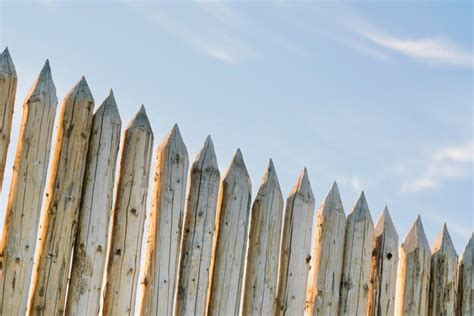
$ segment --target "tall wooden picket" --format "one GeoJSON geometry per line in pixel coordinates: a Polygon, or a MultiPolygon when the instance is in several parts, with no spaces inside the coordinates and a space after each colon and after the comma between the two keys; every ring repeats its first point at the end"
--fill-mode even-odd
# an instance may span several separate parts
{"type": "Polygon", "coordinates": [[[3,261],[2,274],[0,281],[0,314],[20,315],[26,313],[29,286],[31,281],[38,228],[50,154],[51,141],[57,104],[56,89],[52,79],[49,63],[47,60],[23,104],[23,111],[13,172],[5,218],[1,247],[1,253],[3,261]]]}
{"type": "Polygon", "coordinates": [[[40,234],[32,281],[32,289],[28,305],[28,314],[43,315],[63,315],[66,295],[67,283],[80,206],[83,179],[87,156],[92,119],[92,113],[94,106],[94,101],[84,76],[65,98],[61,108],[56,144],[52,162],[45,209],[42,217],[40,234]]]}
{"type": "Polygon", "coordinates": [[[212,249],[220,176],[213,144],[209,135],[191,167],[190,174],[190,183],[183,228],[183,236],[180,261],[177,293],[175,305],[176,310],[175,315],[204,315],[206,308],[206,302],[210,275],[212,249]]]}
{"type": "Polygon", "coordinates": [[[430,273],[430,269],[431,253],[428,242],[426,238],[420,216],[419,215],[411,228],[400,248],[399,264],[398,265],[396,291],[395,315],[418,315],[423,316],[428,315],[428,297],[430,273]]]}
{"type": "Polygon", "coordinates": [[[340,303],[339,308],[339,315],[367,315],[367,307],[370,278],[370,262],[374,229],[372,220],[365,196],[363,191],[352,212],[347,216],[345,239],[342,276],[341,281],[340,303]]]}
{"type": "Polygon", "coordinates": [[[306,292],[310,267],[311,251],[312,227],[314,215],[315,200],[309,180],[306,168],[305,168],[294,187],[290,193],[286,202],[286,208],[283,225],[281,253],[277,297],[277,304],[276,315],[302,315],[304,311],[306,299],[306,292]]]}
{"type": "Polygon", "coordinates": [[[336,181],[332,187],[319,209],[317,216],[317,226],[314,230],[312,259],[307,292],[305,311],[305,315],[336,315],[338,310],[344,246],[345,227],[346,219],[342,203],[336,181]]]}
{"type": "Polygon", "coordinates": [[[0,194],[1,192],[7,155],[10,139],[11,130],[13,113],[17,86],[17,76],[15,68],[9,52],[6,47],[0,56],[0,194]]]}
{"type": "Polygon", "coordinates": [[[263,180],[251,210],[251,219],[249,232],[248,251],[244,285],[242,315],[271,315],[275,314],[278,276],[278,265],[280,250],[281,233],[283,216],[283,199],[275,168],[271,159],[269,165],[264,175],[263,180]]]}
{"type": "Polygon", "coordinates": [[[474,232],[465,248],[461,258],[460,258],[458,267],[457,290],[456,315],[465,316],[471,316],[474,312],[474,274],[473,270],[474,256],[474,232]]]}
{"type": "Polygon", "coordinates": [[[121,121],[117,106],[112,91],[93,116],[92,129],[90,140],[82,195],[82,199],[70,279],[66,308],[66,315],[94,315],[98,313],[100,304],[103,275],[105,264],[108,241],[109,220],[112,207],[113,195],[117,156],[120,141],[121,121]]]}
{"type": "Polygon", "coordinates": [[[106,274],[106,282],[103,306],[103,315],[132,315],[135,310],[135,306],[139,272],[145,218],[147,194],[153,147],[153,133],[143,104],[138,112],[126,129],[122,144],[122,150],[119,174],[112,222],[111,243],[108,255],[108,264],[106,274]]]}
{"type": "Polygon", "coordinates": [[[214,264],[212,271],[212,280],[209,294],[208,315],[239,315],[244,274],[245,258],[247,245],[248,229],[251,201],[251,185],[250,178],[241,153],[238,148],[230,166],[221,182],[219,194],[216,224],[216,234],[213,247],[214,264]]]}
{"type": "Polygon", "coordinates": [[[368,316],[383,316],[388,315],[390,316],[394,314],[395,296],[395,290],[397,273],[398,259],[398,236],[387,207],[385,207],[375,227],[372,249],[371,267],[369,293],[368,306],[368,316]]]}
{"type": "Polygon", "coordinates": [[[140,315],[170,315],[173,311],[173,305],[177,283],[177,275],[183,223],[188,168],[189,164],[187,150],[181,136],[178,126],[176,124],[160,145],[156,153],[155,174],[146,251],[141,284],[141,294],[139,311],[140,315]]]}
{"type": "Polygon", "coordinates": [[[455,311],[456,287],[456,280],[458,257],[445,223],[439,235],[432,248],[431,265],[431,271],[429,291],[428,315],[454,315],[455,311]]]}

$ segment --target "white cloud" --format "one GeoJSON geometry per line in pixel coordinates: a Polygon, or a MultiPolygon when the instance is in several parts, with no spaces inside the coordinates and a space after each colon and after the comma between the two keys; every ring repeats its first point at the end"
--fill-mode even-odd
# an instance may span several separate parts
{"type": "Polygon", "coordinates": [[[358,192],[362,191],[364,188],[364,184],[361,178],[360,178],[356,176],[352,176],[348,177],[342,176],[343,177],[339,177],[338,182],[341,185],[350,187],[353,191],[358,192]]]}

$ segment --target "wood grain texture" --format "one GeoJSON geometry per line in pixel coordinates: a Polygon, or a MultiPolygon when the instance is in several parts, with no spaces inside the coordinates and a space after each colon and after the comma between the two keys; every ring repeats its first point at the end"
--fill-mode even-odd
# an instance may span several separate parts
{"type": "Polygon", "coordinates": [[[315,201],[308,176],[306,168],[305,168],[287,199],[283,225],[280,260],[279,277],[277,291],[277,302],[276,315],[302,315],[305,309],[306,295],[310,266],[311,254],[312,224],[313,224],[315,201]]]}
{"type": "Polygon", "coordinates": [[[164,139],[158,148],[156,155],[155,174],[146,251],[143,269],[143,274],[141,284],[141,294],[139,311],[140,315],[171,315],[173,311],[173,305],[177,283],[179,258],[184,215],[186,187],[189,163],[187,150],[181,136],[178,126],[176,124],[171,131],[164,139]]]}
{"type": "Polygon", "coordinates": [[[367,315],[367,308],[370,278],[370,262],[374,229],[373,223],[364,193],[363,191],[352,212],[347,216],[343,262],[343,267],[341,281],[340,303],[339,308],[339,315],[367,315]]]}
{"type": "Polygon", "coordinates": [[[387,207],[385,207],[375,226],[374,237],[372,247],[371,269],[368,306],[368,316],[391,316],[394,314],[395,298],[395,291],[398,262],[398,236],[387,207]]]}
{"type": "Polygon", "coordinates": [[[216,234],[213,247],[214,264],[211,271],[212,279],[209,294],[208,315],[239,315],[244,273],[245,259],[247,244],[251,202],[251,181],[241,153],[238,149],[222,181],[220,186],[216,224],[216,234]]]}
{"type": "Polygon", "coordinates": [[[146,208],[147,195],[153,147],[153,133],[143,105],[128,126],[125,132],[122,144],[122,150],[116,195],[113,211],[112,232],[110,237],[111,241],[108,257],[105,292],[104,291],[103,315],[132,315],[135,310],[135,306],[138,282],[146,208]]]}
{"type": "Polygon", "coordinates": [[[271,159],[269,165],[264,175],[263,180],[251,210],[251,219],[249,232],[248,251],[246,267],[246,274],[244,283],[243,304],[242,311],[243,315],[271,315],[275,314],[278,276],[278,265],[280,253],[280,249],[283,214],[283,199],[275,168],[271,159]]]}
{"type": "Polygon", "coordinates": [[[59,119],[59,127],[56,139],[55,149],[52,162],[45,209],[42,216],[40,234],[31,287],[32,287],[28,305],[28,314],[43,315],[62,315],[64,312],[67,284],[80,207],[83,179],[90,136],[94,101],[84,76],[65,98],[61,108],[59,119]]]}
{"type": "Polygon", "coordinates": [[[396,294],[395,311],[395,315],[418,315],[423,316],[428,315],[428,295],[429,288],[431,252],[426,238],[420,216],[419,215],[405,239],[400,248],[400,254],[397,275],[396,294]]]}
{"type": "Polygon", "coordinates": [[[89,145],[87,161],[83,187],[81,206],[70,278],[66,308],[66,315],[97,315],[99,311],[104,270],[105,270],[106,253],[108,242],[109,225],[113,199],[113,194],[117,157],[120,142],[121,120],[112,90],[110,94],[93,115],[92,130],[89,145]]]}
{"type": "Polygon", "coordinates": [[[12,121],[17,85],[17,76],[15,68],[7,47],[0,55],[0,192],[2,191],[2,187],[5,168],[8,149],[10,140],[12,121]]]}
{"type": "Polygon", "coordinates": [[[179,269],[178,286],[175,307],[175,315],[204,315],[206,308],[206,302],[210,275],[212,247],[215,227],[216,213],[220,176],[213,144],[209,135],[190,169],[190,183],[183,228],[183,236],[179,269]]]}
{"type": "Polygon", "coordinates": [[[1,253],[3,261],[3,275],[0,279],[0,314],[18,315],[26,313],[28,294],[33,268],[35,248],[49,160],[54,120],[58,101],[56,95],[56,89],[52,80],[49,63],[47,60],[44,66],[29,93],[24,103],[17,148],[5,217],[1,247],[1,253]]]}
{"type": "Polygon", "coordinates": [[[470,239],[464,250],[463,254],[459,261],[458,269],[457,288],[457,292],[456,315],[463,316],[469,316],[473,315],[474,311],[474,274],[473,270],[474,256],[474,234],[472,234],[470,239]]]}
{"type": "Polygon", "coordinates": [[[308,283],[306,304],[305,309],[305,315],[336,315],[338,310],[339,302],[340,283],[341,279],[344,245],[345,228],[346,220],[342,203],[336,182],[335,182],[320,207],[317,216],[317,225],[314,231],[312,257],[310,274],[308,283]]]}

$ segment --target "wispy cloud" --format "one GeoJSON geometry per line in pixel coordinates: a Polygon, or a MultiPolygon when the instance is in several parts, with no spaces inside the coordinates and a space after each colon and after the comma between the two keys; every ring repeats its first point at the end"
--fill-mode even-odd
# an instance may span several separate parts
{"type": "MultiPolygon", "coordinates": [[[[402,186],[402,192],[407,193],[413,193],[428,189],[436,188],[444,181],[452,179],[465,179],[471,177],[474,160],[474,144],[472,141],[459,146],[443,148],[436,152],[424,162],[424,169],[416,176],[409,178],[402,186]]],[[[406,172],[406,168],[403,168],[399,171],[406,172]]]]}
{"type": "Polygon", "coordinates": [[[347,176],[343,176],[339,177],[338,182],[341,186],[345,186],[350,188],[354,191],[358,193],[364,189],[364,183],[362,179],[356,176],[352,176],[346,177],[347,176]]]}

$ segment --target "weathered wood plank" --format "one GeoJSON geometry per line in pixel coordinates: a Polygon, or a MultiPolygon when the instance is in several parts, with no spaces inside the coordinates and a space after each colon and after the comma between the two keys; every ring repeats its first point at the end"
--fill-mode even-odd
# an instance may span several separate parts
{"type": "Polygon", "coordinates": [[[332,187],[319,209],[317,216],[317,225],[314,231],[313,242],[313,251],[311,265],[310,275],[308,283],[306,307],[305,308],[305,315],[336,315],[338,310],[344,246],[345,227],[346,219],[342,203],[336,181],[332,187]]]}
{"type": "Polygon", "coordinates": [[[473,315],[474,311],[474,274],[473,270],[474,256],[474,234],[472,234],[470,239],[464,250],[462,256],[459,261],[458,269],[457,288],[457,292],[456,315],[463,316],[469,316],[473,315]]]}
{"type": "Polygon", "coordinates": [[[431,271],[429,292],[428,315],[441,315],[445,316],[450,315],[454,315],[455,311],[456,287],[456,280],[458,257],[447,228],[445,223],[439,235],[432,248],[431,265],[431,271]]]}
{"type": "Polygon", "coordinates": [[[397,273],[398,259],[398,235],[387,208],[385,207],[375,226],[374,237],[372,247],[371,270],[368,305],[368,316],[392,316],[394,313],[395,299],[395,290],[397,273]]]}
{"type": "Polygon", "coordinates": [[[278,268],[280,249],[281,235],[283,216],[283,199],[275,168],[271,159],[269,165],[264,175],[263,180],[251,210],[251,219],[249,232],[248,251],[244,286],[242,315],[272,315],[275,313],[278,277],[278,268]]]}
{"type": "Polygon", "coordinates": [[[4,174],[7,155],[10,139],[11,130],[14,107],[17,85],[17,76],[15,68],[7,47],[0,55],[0,193],[2,188],[4,174]]]}
{"type": "Polygon", "coordinates": [[[146,204],[153,146],[153,133],[143,105],[128,126],[125,132],[122,144],[122,150],[119,174],[112,222],[111,243],[109,250],[103,308],[103,315],[132,315],[135,310],[135,306],[139,272],[144,226],[146,214],[146,204]]]}
{"type": "Polygon", "coordinates": [[[310,268],[312,229],[314,214],[315,201],[309,180],[306,168],[305,168],[287,199],[283,225],[280,260],[279,277],[277,291],[277,304],[276,315],[301,315],[304,313],[306,298],[306,293],[310,268]]]}
{"type": "Polygon", "coordinates": [[[32,289],[28,305],[28,314],[43,315],[60,315],[64,313],[67,284],[80,206],[82,188],[91,128],[94,101],[84,76],[65,98],[61,108],[55,149],[51,166],[51,174],[48,186],[46,205],[42,217],[37,253],[31,285],[32,289]]]}
{"type": "Polygon", "coordinates": [[[192,166],[190,172],[190,184],[184,221],[177,294],[175,303],[176,315],[204,315],[206,308],[206,303],[210,274],[212,246],[213,242],[220,175],[213,144],[209,135],[192,166]]]}
{"type": "Polygon", "coordinates": [[[419,315],[421,316],[428,315],[428,296],[429,286],[431,253],[428,242],[426,238],[420,216],[419,215],[411,228],[400,248],[400,254],[397,275],[396,294],[395,311],[395,315],[419,315]]]}
{"type": "Polygon", "coordinates": [[[3,261],[3,275],[0,279],[0,315],[20,315],[26,313],[29,289],[33,268],[35,248],[49,160],[54,120],[58,101],[56,95],[56,90],[52,78],[49,64],[47,60],[44,66],[29,93],[23,105],[23,111],[13,172],[5,218],[1,247],[1,253],[3,261]]]}
{"type": "Polygon", "coordinates": [[[363,190],[361,196],[354,207],[352,212],[347,216],[345,239],[342,276],[341,281],[340,303],[339,308],[339,315],[366,315],[367,311],[368,295],[370,279],[370,262],[374,229],[373,223],[363,190]]]}
{"type": "Polygon", "coordinates": [[[112,90],[110,94],[94,114],[83,187],[81,206],[70,278],[66,308],[66,315],[97,315],[99,311],[108,240],[109,225],[113,199],[113,192],[121,129],[121,120],[112,90]]]}
{"type": "Polygon", "coordinates": [[[212,271],[212,279],[209,296],[208,315],[239,315],[244,274],[245,258],[248,234],[248,228],[251,203],[251,181],[240,151],[238,149],[223,179],[220,186],[216,224],[216,234],[213,249],[214,263],[212,271]]]}
{"type": "Polygon", "coordinates": [[[177,277],[184,213],[186,188],[189,163],[187,150],[183,141],[177,125],[176,124],[160,145],[156,153],[154,184],[148,231],[147,247],[145,256],[143,276],[141,283],[141,295],[139,311],[140,315],[171,315],[173,311],[173,305],[177,283],[177,277]]]}

